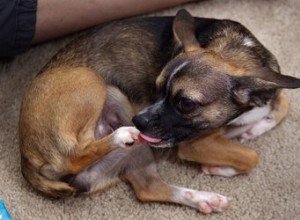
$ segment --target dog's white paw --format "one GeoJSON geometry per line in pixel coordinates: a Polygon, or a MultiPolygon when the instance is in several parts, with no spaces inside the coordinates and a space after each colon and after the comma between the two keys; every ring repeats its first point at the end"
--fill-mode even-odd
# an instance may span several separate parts
{"type": "Polygon", "coordinates": [[[118,147],[122,147],[124,148],[133,145],[136,140],[138,140],[138,137],[140,133],[140,131],[134,127],[121,127],[114,131],[113,136],[113,145],[114,145],[118,147]]]}
{"type": "MultiPolygon", "coordinates": [[[[221,212],[229,207],[229,203],[227,198],[226,197],[219,194],[206,192],[207,193],[207,198],[202,201],[201,200],[198,204],[199,206],[199,210],[205,214],[208,214],[214,212],[221,212]]],[[[206,193],[205,192],[201,192],[204,193],[206,193]]]]}
{"type": "Polygon", "coordinates": [[[237,175],[238,173],[234,168],[227,166],[214,166],[202,165],[201,168],[202,172],[207,175],[214,175],[227,177],[231,177],[237,175]]]}
{"type": "Polygon", "coordinates": [[[228,208],[229,207],[229,203],[227,198],[226,197],[216,193],[211,192],[199,191],[185,189],[183,193],[184,199],[192,206],[196,208],[201,212],[205,214],[209,214],[213,212],[220,212],[228,208]]]}
{"type": "Polygon", "coordinates": [[[271,116],[267,116],[250,127],[250,129],[245,132],[238,138],[241,143],[242,141],[242,143],[246,141],[251,140],[261,135],[275,127],[277,123],[276,122],[275,118],[271,116]]]}

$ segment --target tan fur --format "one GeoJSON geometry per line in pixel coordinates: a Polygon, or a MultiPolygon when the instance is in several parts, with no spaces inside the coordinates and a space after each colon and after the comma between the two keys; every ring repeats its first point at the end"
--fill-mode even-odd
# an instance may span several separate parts
{"type": "MultiPolygon", "coordinates": [[[[23,157],[28,158],[23,161],[23,166],[30,166],[35,169],[31,172],[37,172],[41,171],[43,175],[51,179],[56,179],[66,174],[75,174],[79,172],[96,160],[107,154],[113,149],[111,145],[111,135],[99,140],[95,140],[94,135],[95,126],[100,115],[106,92],[104,82],[88,68],[61,68],[51,70],[49,73],[38,76],[32,83],[32,85],[27,92],[22,104],[20,116],[20,130],[21,150],[23,157]],[[81,87],[82,83],[89,86],[81,87]],[[52,176],[54,172],[56,176],[52,176]]],[[[39,181],[31,177],[30,173],[23,171],[29,182],[39,181]]]]}
{"type": "Polygon", "coordinates": [[[280,91],[280,92],[276,98],[275,102],[273,104],[274,107],[273,108],[272,114],[273,114],[278,125],[286,116],[287,116],[289,108],[289,101],[287,96],[284,92],[280,91]]]}
{"type": "Polygon", "coordinates": [[[206,165],[215,166],[222,166],[231,167],[235,169],[238,173],[247,173],[257,165],[258,161],[258,156],[255,151],[240,144],[227,139],[223,137],[224,133],[225,133],[224,129],[221,129],[207,135],[195,138],[195,139],[184,142],[179,145],[178,155],[180,159],[195,162],[206,165]]]}
{"type": "MultiPolygon", "coordinates": [[[[203,48],[195,37],[194,19],[185,11],[180,11],[176,17],[173,26],[174,40],[166,42],[155,34],[158,27],[152,21],[146,24],[140,22],[120,21],[109,25],[100,30],[96,29],[79,40],[72,43],[56,55],[33,81],[24,95],[21,108],[19,126],[21,159],[23,175],[32,186],[47,196],[56,197],[71,196],[80,192],[91,193],[105,189],[118,181],[120,177],[130,182],[140,200],[145,201],[173,202],[194,207],[205,213],[222,210],[228,207],[228,200],[221,195],[172,186],[161,180],[155,167],[154,153],[147,144],[140,145],[135,139],[135,145],[126,149],[115,145],[116,134],[111,130],[131,125],[131,117],[142,109],[155,102],[177,64],[186,59],[198,68],[202,68],[203,62],[215,72],[224,72],[229,75],[240,77],[255,74],[256,68],[260,65],[256,58],[247,56],[246,49],[229,51],[223,38],[213,41],[207,48],[203,48]],[[102,131],[100,140],[96,138],[97,129],[105,129],[109,131],[102,131]],[[169,68],[163,68],[167,62],[171,63],[169,68]],[[169,42],[169,48],[160,48],[169,42]]],[[[227,128],[221,128],[179,144],[178,156],[181,159],[214,166],[219,165],[232,167],[239,173],[247,173],[257,164],[258,160],[256,152],[223,137],[227,128]]],[[[220,119],[220,113],[234,111],[228,102],[216,102],[218,96],[230,99],[229,87],[223,85],[227,76],[214,77],[209,78],[211,84],[201,84],[201,80],[195,81],[193,75],[178,80],[174,79],[171,95],[175,95],[179,91],[183,91],[188,96],[205,104],[200,110],[185,117],[196,120],[202,117],[211,121],[213,125],[224,124],[220,119]]],[[[288,108],[287,98],[279,92],[273,102],[273,112],[278,124],[286,115],[288,108]]],[[[241,36],[224,29],[227,41],[241,41],[241,36]]],[[[278,70],[276,62],[272,56],[268,61],[268,67],[278,70]]],[[[254,81],[253,87],[267,85],[254,81]]],[[[165,33],[163,28],[160,33],[165,33]]]]}

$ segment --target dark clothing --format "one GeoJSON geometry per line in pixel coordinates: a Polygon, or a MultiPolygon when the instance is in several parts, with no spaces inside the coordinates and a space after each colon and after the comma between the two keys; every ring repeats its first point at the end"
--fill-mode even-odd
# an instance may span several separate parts
{"type": "Polygon", "coordinates": [[[30,47],[33,40],[34,35],[35,31],[36,20],[37,0],[0,0],[0,57],[11,57],[16,55],[25,51],[30,47]]]}

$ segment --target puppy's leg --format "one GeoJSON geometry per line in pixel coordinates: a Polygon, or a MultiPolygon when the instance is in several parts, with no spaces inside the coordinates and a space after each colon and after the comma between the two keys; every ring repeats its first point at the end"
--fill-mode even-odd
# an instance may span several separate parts
{"type": "Polygon", "coordinates": [[[156,169],[156,166],[150,150],[145,147],[140,147],[140,150],[136,156],[138,156],[141,158],[134,161],[136,162],[130,164],[130,167],[127,167],[124,177],[126,179],[130,182],[134,189],[138,198],[142,201],[147,202],[168,202],[180,204],[192,207],[198,209],[203,213],[208,214],[212,212],[220,212],[229,207],[228,199],[222,195],[212,192],[198,191],[181,187],[175,186],[170,185],[162,181],[156,169]]]}
{"type": "Polygon", "coordinates": [[[134,127],[119,127],[125,125],[131,125],[130,119],[132,118],[133,112],[130,104],[127,98],[121,91],[116,88],[111,86],[106,86],[106,99],[102,107],[101,116],[96,127],[96,129],[94,123],[93,126],[87,125],[87,127],[92,128],[92,133],[94,134],[89,134],[88,129],[83,129],[84,134],[80,135],[83,137],[81,142],[84,146],[79,148],[84,149],[82,154],[71,161],[71,165],[70,169],[71,173],[76,174],[95,161],[99,159],[117,147],[125,148],[133,144],[138,138],[139,131],[134,127]],[[89,139],[93,140],[89,144],[85,141],[89,139]],[[97,139],[95,140],[94,135],[97,139]],[[115,131],[111,133],[114,129],[115,131]]]}
{"type": "Polygon", "coordinates": [[[102,157],[114,149],[114,148],[121,147],[125,148],[133,144],[138,138],[139,131],[134,127],[120,127],[111,134],[102,138],[103,139],[93,141],[85,147],[84,153],[78,157],[74,158],[71,162],[70,170],[72,174],[78,173],[98,159],[102,157]]]}
{"type": "Polygon", "coordinates": [[[242,142],[253,139],[261,135],[270,130],[276,126],[287,116],[289,107],[288,98],[286,94],[281,91],[277,96],[272,106],[272,110],[265,116],[260,120],[252,124],[248,124],[244,126],[235,128],[229,129],[225,135],[225,137],[230,138],[238,138],[239,141],[242,142]]]}
{"type": "Polygon", "coordinates": [[[178,153],[179,158],[185,160],[199,163],[203,165],[202,170],[207,174],[226,176],[232,176],[243,173],[248,173],[252,168],[256,166],[258,159],[257,153],[253,150],[245,147],[241,145],[223,137],[224,130],[219,130],[215,132],[204,136],[195,138],[189,141],[183,142],[179,144],[178,153]]]}
{"type": "MultiPolygon", "coordinates": [[[[107,87],[103,79],[94,71],[90,69],[82,67],[76,68],[65,67],[53,69],[38,76],[33,83],[24,99],[21,113],[20,126],[21,152],[24,157],[33,164],[42,175],[52,180],[58,180],[62,177],[69,174],[76,174],[117,147],[125,147],[127,143],[132,143],[137,137],[138,132],[134,127],[121,128],[113,133],[101,136],[95,137],[95,130],[103,111],[112,101],[112,97],[111,93],[116,94],[115,90],[107,87]]],[[[113,102],[117,102],[124,97],[120,95],[114,97],[113,102]]]]}

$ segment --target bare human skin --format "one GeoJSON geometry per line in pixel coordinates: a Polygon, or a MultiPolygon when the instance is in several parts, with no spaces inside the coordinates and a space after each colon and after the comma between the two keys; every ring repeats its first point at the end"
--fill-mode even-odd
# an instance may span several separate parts
{"type": "Polygon", "coordinates": [[[164,9],[185,3],[194,1],[196,0],[154,0],[150,1],[132,0],[84,0],[86,1],[78,0],[38,0],[37,13],[36,30],[33,42],[34,44],[39,43],[66,35],[72,33],[86,29],[99,24],[123,18],[140,15],[164,9]]]}

